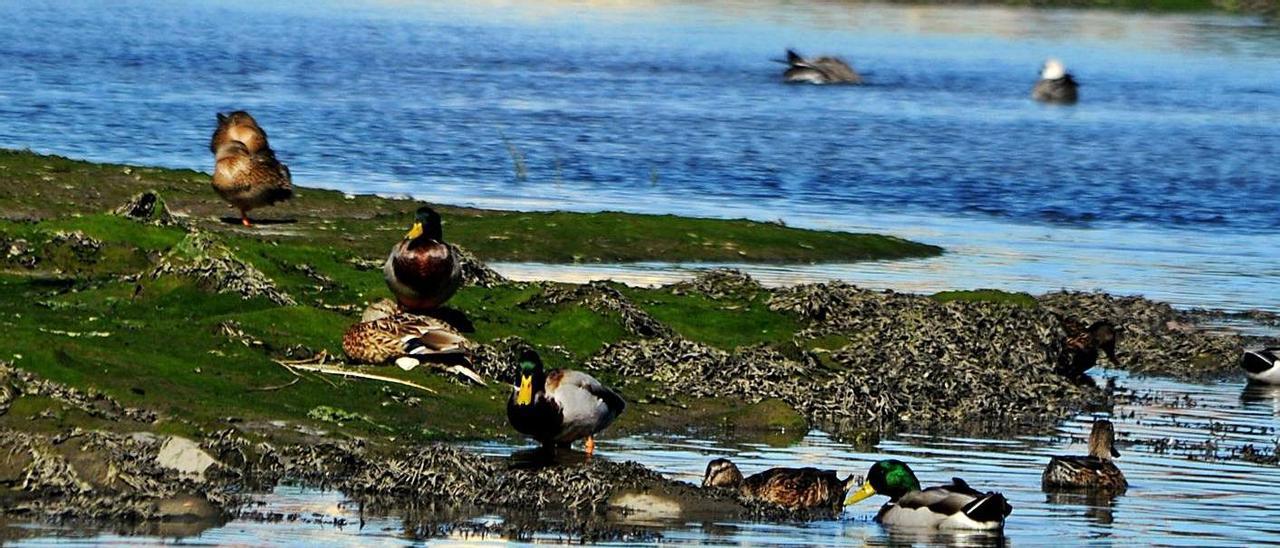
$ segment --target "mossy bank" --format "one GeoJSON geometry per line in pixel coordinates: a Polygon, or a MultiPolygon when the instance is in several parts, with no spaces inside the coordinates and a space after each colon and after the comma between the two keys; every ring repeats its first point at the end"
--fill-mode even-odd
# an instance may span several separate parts
{"type": "Polygon", "coordinates": [[[512,371],[511,348],[525,342],[538,348],[550,366],[584,368],[621,392],[631,405],[604,438],[645,431],[700,429],[780,443],[791,442],[816,425],[866,449],[883,431],[1041,431],[1074,412],[1111,405],[1111,392],[1054,376],[1053,361],[1065,337],[1060,315],[1110,316],[1139,336],[1121,340],[1121,355],[1140,357],[1121,366],[1153,373],[1216,373],[1230,368],[1241,340],[1191,333],[1179,312],[1146,300],[1062,293],[1038,298],[995,291],[955,292],[928,297],[869,291],[836,282],[770,290],[735,272],[713,271],[694,280],[659,288],[507,282],[483,266],[482,260],[595,261],[651,260],[832,261],[918,257],[939,253],[938,248],[889,237],[800,230],[764,223],[618,214],[514,213],[443,207],[446,236],[482,259],[471,264],[470,282],[448,304],[469,338],[480,344],[472,366],[491,382],[480,387],[432,369],[364,368],[418,387],[290,370],[279,362],[325,355],[341,359],[340,338],[368,302],[387,296],[379,265],[418,203],[303,188],[289,205],[260,212],[256,229],[239,228],[200,173],[95,164],[7,151],[0,154],[0,324],[6,336],[0,349],[0,430],[34,436],[24,446],[31,457],[19,470],[0,470],[0,489],[20,489],[37,472],[55,490],[94,482],[65,480],[55,446],[60,439],[96,431],[126,455],[160,446],[119,436],[180,436],[197,440],[224,462],[232,439],[241,465],[250,461],[240,447],[351,444],[374,455],[392,455],[443,438],[514,438],[503,413],[512,371]],[[130,203],[139,194],[153,189],[159,200],[130,203]]]}

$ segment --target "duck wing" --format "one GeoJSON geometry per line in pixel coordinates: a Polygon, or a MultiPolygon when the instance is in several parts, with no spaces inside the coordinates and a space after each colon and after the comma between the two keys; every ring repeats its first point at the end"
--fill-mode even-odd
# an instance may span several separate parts
{"type": "MultiPolygon", "coordinates": [[[[569,386],[579,388],[602,401],[611,413],[610,421],[615,417],[621,414],[626,407],[626,403],[618,393],[602,384],[596,379],[588,374],[572,370],[562,370],[559,380],[559,386],[569,386]]],[[[549,392],[553,389],[549,387],[549,392]]]]}

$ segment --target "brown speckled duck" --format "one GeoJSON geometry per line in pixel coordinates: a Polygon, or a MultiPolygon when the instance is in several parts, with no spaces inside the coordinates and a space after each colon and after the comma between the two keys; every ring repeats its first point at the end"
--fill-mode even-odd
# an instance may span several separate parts
{"type": "Polygon", "coordinates": [[[210,147],[211,152],[216,154],[219,148],[231,141],[239,141],[244,144],[250,153],[256,153],[262,150],[270,150],[266,133],[249,113],[242,111],[235,111],[227,114],[217,113],[217,119],[218,125],[211,138],[210,147]]]}
{"type": "Polygon", "coordinates": [[[1114,446],[1115,435],[1113,424],[1107,420],[1098,420],[1093,425],[1089,440],[1089,456],[1053,456],[1042,476],[1042,487],[1045,491],[1063,489],[1088,490],[1102,490],[1118,493],[1124,492],[1127,488],[1127,480],[1112,459],[1121,456],[1114,446]]]}
{"type": "Polygon", "coordinates": [[[292,197],[291,175],[287,166],[278,161],[270,148],[252,152],[241,141],[231,140],[219,147],[216,154],[216,163],[211,185],[222,198],[240,211],[242,224],[247,227],[252,226],[247,214],[249,210],[274,204],[292,197]]]}
{"type": "MultiPolygon", "coordinates": [[[[361,321],[349,327],[343,336],[342,347],[347,356],[354,362],[375,365],[393,362],[402,368],[408,370],[416,367],[425,361],[440,361],[455,357],[470,362],[472,343],[454,328],[440,319],[401,311],[397,305],[388,298],[371,304],[364,312],[361,321]]],[[[459,364],[450,366],[435,364],[439,368],[466,378],[481,385],[486,384],[482,377],[469,368],[459,364]]]]}
{"type": "Polygon", "coordinates": [[[586,373],[565,369],[545,371],[540,357],[531,349],[524,349],[519,358],[520,385],[512,392],[507,405],[508,420],[515,430],[538,441],[545,447],[567,447],[575,441],[585,439],[585,453],[594,453],[594,435],[608,427],[624,410],[626,405],[621,396],[586,373]]]}
{"type": "Polygon", "coordinates": [[[1100,351],[1104,353],[1112,364],[1120,365],[1116,355],[1117,333],[1116,325],[1107,320],[1099,320],[1087,326],[1075,318],[1065,318],[1063,324],[1068,337],[1056,365],[1056,370],[1059,374],[1071,379],[1079,379],[1096,364],[1100,351]]]}
{"type": "Polygon", "coordinates": [[[803,57],[793,50],[787,50],[787,61],[788,67],[784,73],[784,81],[792,83],[830,84],[834,83],[857,84],[863,83],[861,77],[846,62],[839,58],[826,56],[809,59],[803,57]]]}
{"type": "Polygon", "coordinates": [[[402,240],[394,246],[384,265],[384,278],[400,306],[409,311],[429,310],[440,307],[455,293],[462,283],[462,264],[453,249],[443,241],[441,216],[430,207],[424,206],[417,210],[415,221],[402,240]]]}
{"type": "Polygon", "coordinates": [[[719,458],[710,462],[707,466],[702,484],[703,488],[716,487],[734,489],[744,498],[763,501],[794,510],[825,508],[836,510],[842,508],[846,493],[857,485],[858,479],[851,475],[842,480],[832,471],[813,468],[773,468],[744,478],[736,465],[727,459],[719,458]]]}

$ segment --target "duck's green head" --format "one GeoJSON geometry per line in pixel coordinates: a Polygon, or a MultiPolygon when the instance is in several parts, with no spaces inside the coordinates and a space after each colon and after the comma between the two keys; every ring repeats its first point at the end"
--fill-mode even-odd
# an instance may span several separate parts
{"type": "Polygon", "coordinates": [[[543,365],[539,355],[533,349],[524,349],[521,353],[518,361],[520,372],[521,381],[516,398],[516,405],[528,405],[532,403],[535,383],[543,374],[543,365]]]}
{"type": "Polygon", "coordinates": [[[438,241],[442,240],[442,220],[440,215],[429,206],[422,206],[416,211],[414,224],[405,236],[404,240],[415,240],[423,236],[438,241]]]}
{"type": "Polygon", "coordinates": [[[906,463],[895,459],[888,459],[874,463],[868,473],[867,480],[859,490],[850,492],[844,505],[851,505],[877,494],[887,496],[894,500],[912,491],[920,490],[920,484],[913,472],[906,463]]]}

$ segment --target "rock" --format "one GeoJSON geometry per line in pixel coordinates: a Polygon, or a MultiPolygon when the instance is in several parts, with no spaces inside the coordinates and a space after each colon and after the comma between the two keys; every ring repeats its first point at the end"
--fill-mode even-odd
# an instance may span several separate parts
{"type": "Polygon", "coordinates": [[[159,466],[176,471],[185,476],[204,479],[206,471],[219,463],[194,442],[180,436],[170,436],[161,447],[156,457],[156,461],[159,466]]]}
{"type": "Polygon", "coordinates": [[[221,517],[221,512],[205,498],[197,495],[180,494],[155,501],[153,508],[153,518],[170,521],[188,521],[211,520],[221,517]]]}

